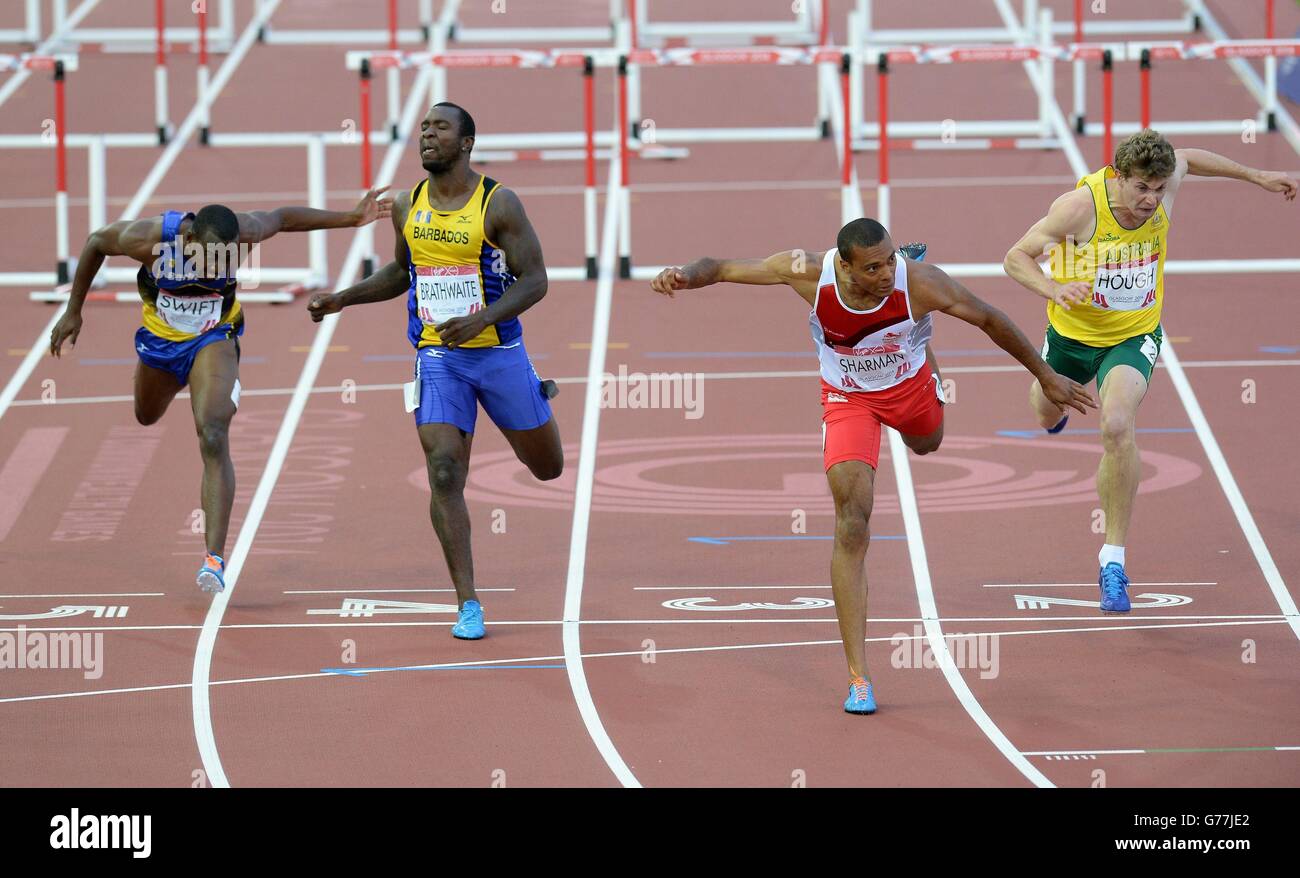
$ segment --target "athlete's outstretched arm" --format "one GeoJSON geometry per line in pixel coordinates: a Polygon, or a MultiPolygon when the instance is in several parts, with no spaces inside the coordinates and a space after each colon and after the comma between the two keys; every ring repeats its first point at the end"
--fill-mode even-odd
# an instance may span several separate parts
{"type": "Polygon", "coordinates": [[[996,344],[1012,356],[1037,378],[1046,397],[1059,406],[1068,405],[1086,415],[1086,407],[1097,408],[1097,403],[1083,386],[1059,374],[1043,359],[1017,326],[1002,312],[976,297],[966,288],[937,267],[924,263],[911,263],[908,267],[914,314],[919,318],[921,312],[940,311],[963,320],[980,329],[996,344]]]}
{"type": "Polygon", "coordinates": [[[788,284],[811,303],[821,270],[824,253],[811,253],[801,250],[780,251],[766,258],[728,259],[701,258],[681,267],[667,267],[651,281],[652,290],[672,298],[677,290],[693,289],[724,282],[758,285],[788,284]]]}
{"type": "Polygon", "coordinates": [[[1086,243],[1087,228],[1093,223],[1094,210],[1089,191],[1082,189],[1076,189],[1057,198],[1046,215],[1032,226],[1026,233],[1006,254],[1003,265],[1005,273],[1022,286],[1066,310],[1073,304],[1082,304],[1090,299],[1092,290],[1087,283],[1076,282],[1062,285],[1043,273],[1037,261],[1052,255],[1056,258],[1070,258],[1068,248],[1086,243]]]}
{"type": "Polygon", "coordinates": [[[347,212],[329,211],[305,207],[289,206],[267,211],[258,211],[236,214],[239,223],[241,243],[256,243],[267,239],[280,232],[302,232],[323,229],[358,227],[366,225],[391,214],[393,200],[380,198],[389,187],[368,190],[353,210],[347,212]]]}
{"type": "Polygon", "coordinates": [[[516,280],[499,298],[485,309],[463,317],[456,317],[434,327],[444,345],[454,348],[475,338],[491,325],[512,319],[532,307],[546,295],[548,282],[541,244],[517,195],[503,186],[492,196],[484,221],[485,235],[500,248],[493,258],[503,261],[516,280]]]}
{"type": "Polygon", "coordinates": [[[394,200],[391,216],[396,235],[394,261],[388,263],[368,278],[335,294],[321,293],[311,296],[307,307],[313,322],[319,322],[328,314],[336,313],[348,306],[389,300],[406,292],[410,286],[409,266],[410,256],[403,229],[410,209],[409,191],[398,195],[394,200]]]}
{"type": "Polygon", "coordinates": [[[1205,150],[1193,148],[1175,149],[1176,169],[1169,185],[1169,190],[1162,200],[1167,212],[1172,215],[1173,201],[1184,175],[1228,178],[1253,183],[1268,191],[1282,193],[1287,201],[1295,200],[1297,192],[1297,181],[1284,172],[1259,170],[1238,163],[1224,156],[1205,150]]]}
{"type": "Polygon", "coordinates": [[[116,222],[97,230],[88,237],[79,258],[65,311],[51,332],[50,351],[53,356],[61,356],[62,345],[66,340],[75,346],[82,324],[81,312],[88,292],[106,257],[124,255],[148,265],[160,234],[160,223],[156,220],[133,220],[116,222]]]}

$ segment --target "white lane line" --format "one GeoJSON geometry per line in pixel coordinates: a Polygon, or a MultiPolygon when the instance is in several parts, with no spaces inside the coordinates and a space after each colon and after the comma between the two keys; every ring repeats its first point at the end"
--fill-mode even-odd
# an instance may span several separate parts
{"type": "MultiPolygon", "coordinates": [[[[1123,622],[1135,620],[1162,622],[1163,627],[1176,627],[1174,620],[1223,620],[1223,624],[1237,624],[1229,620],[1244,620],[1240,624],[1252,624],[1256,622],[1285,623],[1287,619],[1277,614],[1243,614],[1221,615],[1196,614],[1192,615],[1134,615],[1127,617],[1067,616],[1019,617],[942,617],[936,620],[942,623],[1016,623],[1031,624],[1066,621],[1095,623],[1093,628],[1079,630],[1124,630],[1123,622]]],[[[726,625],[833,624],[837,621],[834,617],[819,618],[717,618],[580,620],[580,625],[726,625]]],[[[455,624],[452,620],[378,621],[357,619],[352,621],[329,622],[231,623],[219,626],[222,631],[275,629],[418,627],[449,626],[455,624]]],[[[202,624],[158,624],[154,625],[91,625],[0,627],[0,633],[11,633],[23,630],[30,632],[66,632],[81,631],[100,632],[201,630],[202,624]]],[[[498,626],[542,626],[565,625],[564,620],[504,620],[492,622],[498,626]]],[[[868,620],[870,625],[924,622],[924,617],[900,617],[868,620]]]]}
{"type": "MultiPolygon", "coordinates": [[[[230,786],[217,749],[210,711],[209,682],[212,657],[223,617],[289,451],[298,425],[340,317],[336,313],[325,318],[319,326],[255,493],[228,561],[225,590],[214,597],[209,607],[198,639],[193,664],[191,700],[195,738],[209,782],[215,788],[230,786]]],[[[401,131],[409,132],[422,108],[431,78],[431,69],[425,69],[416,77],[399,123],[401,131]]],[[[333,291],[338,292],[349,284],[360,266],[369,237],[367,227],[356,231],[333,291]]],[[[392,179],[406,146],[403,140],[390,145],[375,178],[375,184],[381,186],[392,179]]]]}
{"type": "MultiPolygon", "coordinates": [[[[1300,621],[1296,605],[1269,551],[1186,376],[1172,342],[1167,337],[1161,347],[1161,357],[1234,515],[1249,544],[1269,588],[1296,637],[1300,640],[1300,621]]],[[[1088,173],[1089,169],[1074,143],[1074,137],[1064,119],[1054,95],[1050,95],[1054,120],[1059,117],[1058,131],[1075,174],[1080,177],[1088,173]]],[[[1009,26],[1014,26],[1014,13],[1004,0],[995,0],[1004,19],[1009,26]]],[[[1037,70],[1027,61],[1025,67],[1037,92],[1043,90],[1036,76],[1037,70]]],[[[1205,19],[1213,27],[1218,27],[1210,15],[1205,19]]]]}
{"type": "MultiPolygon", "coordinates": [[[[817,371],[786,370],[782,371],[755,371],[691,373],[707,380],[731,380],[805,378],[817,377],[817,371]]],[[[1278,360],[1242,360],[1190,361],[1181,363],[1183,368],[1232,368],[1285,367],[1300,366],[1300,359],[1278,360]]],[[[52,406],[132,402],[134,397],[127,395],[110,395],[97,397],[78,397],[58,398],[53,402],[36,399],[14,400],[11,407],[52,406]]],[[[1021,365],[988,365],[984,366],[956,366],[944,367],[943,374],[991,374],[1024,372],[1021,365]]],[[[399,383],[356,385],[346,389],[351,392],[398,392],[403,385],[399,383]]],[[[241,396],[246,397],[293,395],[295,388],[282,388],[244,389],[241,396]]],[[[337,394],[346,390],[340,384],[311,387],[310,394],[337,394]]],[[[589,381],[585,375],[554,378],[557,384],[585,384],[589,381]]],[[[179,393],[176,399],[189,399],[188,393],[179,393]]],[[[1165,369],[1166,364],[1158,363],[1156,368],[1165,369]]]]}
{"type": "MultiPolygon", "coordinates": [[[[756,180],[752,181],[684,181],[630,184],[631,194],[688,192],[701,193],[736,191],[748,192],[771,191],[831,191],[840,189],[840,183],[823,179],[799,181],[756,180]]],[[[998,176],[918,177],[892,181],[891,187],[897,189],[1012,187],[1038,186],[1071,187],[1077,179],[1068,175],[1015,177],[998,176]]],[[[157,197],[154,203],[181,205],[205,204],[217,201],[228,204],[246,202],[299,202],[309,198],[306,189],[276,192],[230,193],[183,193],[157,197]]],[[[584,185],[522,185],[510,187],[521,197],[570,197],[585,192],[584,185]]],[[[13,209],[54,208],[56,201],[52,197],[0,198],[0,210],[13,209]]],[[[355,190],[327,190],[326,203],[345,202],[350,206],[355,203],[355,190]]],[[[1190,177],[1182,185],[1204,186],[1235,182],[1221,178],[1190,177]]],[[[69,207],[86,207],[90,200],[84,197],[71,197],[69,207]]],[[[107,205],[123,205],[130,202],[125,197],[111,197],[106,200],[107,205]]],[[[862,186],[876,186],[876,181],[863,178],[862,186]]],[[[1300,174],[1300,169],[1280,169],[1293,176],[1300,174]]]]}
{"type": "MultiPolygon", "coordinates": [[[[200,124],[205,114],[204,98],[200,96],[175,136],[155,162],[150,172],[119,219],[133,218],[137,216],[200,124]]],[[[34,371],[48,348],[50,334],[64,311],[55,307],[50,318],[0,395],[0,419],[4,416],[18,392],[34,371]]],[[[255,41],[261,22],[275,10],[281,0],[269,0],[262,12],[257,15],[229,54],[211,83],[208,104],[219,94],[255,41]]]]}
{"type": "MultiPolygon", "coordinates": [[[[397,588],[399,589],[325,589],[303,590],[284,590],[282,594],[333,594],[337,593],[350,594],[365,594],[370,593],[381,594],[404,593],[454,593],[455,589],[451,588],[431,589],[397,588]]],[[[476,586],[475,592],[515,592],[516,588],[485,588],[476,586]]]]}
{"type": "Polygon", "coordinates": [[[922,623],[931,650],[942,673],[965,710],[1004,757],[1037,787],[1054,787],[1051,781],[1025,758],[989,716],[972,692],[956,666],[945,639],[932,587],[908,456],[908,450],[897,431],[890,428],[888,434],[891,456],[905,528],[917,595],[923,619],[922,623]]]}
{"type": "Polygon", "coordinates": [[[165,596],[165,593],[68,593],[46,594],[0,594],[0,598],[58,598],[81,597],[128,597],[165,596]]]}
{"type": "Polygon", "coordinates": [[[810,590],[827,590],[832,587],[828,585],[745,585],[741,586],[662,586],[634,587],[632,591],[667,591],[690,590],[810,590]]]}
{"type": "Polygon", "coordinates": [[[573,508],[573,518],[563,614],[562,641],[567,677],[584,726],[608,767],[623,786],[637,788],[641,785],[609,737],[593,701],[582,663],[583,657],[580,644],[581,603],[584,583],[601,407],[601,377],[604,372],[614,281],[614,263],[619,223],[626,220],[621,216],[620,165],[616,156],[610,163],[606,204],[600,247],[586,391],[573,508]]]}
{"type": "Polygon", "coordinates": [[[1113,755],[1184,755],[1226,752],[1239,752],[1295,751],[1300,750],[1300,746],[1250,746],[1246,747],[1161,748],[1129,749],[1113,749],[1025,751],[1025,756],[1053,757],[1113,755]]]}
{"type": "Polygon", "coordinates": [[[1264,576],[1268,586],[1282,613],[1287,616],[1293,633],[1300,640],[1300,618],[1297,607],[1263,538],[1212,431],[1172,346],[1162,345],[1161,357],[1166,359],[1170,377],[1201,443],[1227,500],[1264,576]]]}
{"type": "MultiPolygon", "coordinates": [[[[988,588],[1051,588],[1098,587],[1098,582],[1089,582],[1087,583],[986,583],[981,587],[988,588]]],[[[1181,586],[1213,586],[1219,584],[1215,582],[1130,582],[1130,588],[1181,586]]]]}
{"type": "MultiPolygon", "coordinates": [[[[91,690],[0,698],[0,704],[63,699],[101,695],[134,693],[189,688],[192,684],[178,683],[136,687],[126,687],[103,690],[91,690]]],[[[779,648],[797,646],[840,646],[841,640],[837,638],[825,640],[785,641],[765,643],[655,649],[656,654],[698,653],[779,648]]],[[[312,672],[298,674],[278,675],[211,681],[210,686],[311,679],[340,676],[332,673],[312,672]]],[[[439,663],[436,667],[478,666],[562,660],[564,655],[482,660],[453,663],[439,663]]],[[[1086,628],[1082,629],[1046,629],[1042,630],[991,632],[983,636],[1015,636],[1041,634],[1084,633],[1098,629],[1086,628]]],[[[1229,622],[1180,625],[1137,625],[1104,630],[1144,630],[1169,627],[1213,627],[1224,625],[1265,624],[1261,623],[1229,622]]],[[[637,656],[644,655],[645,649],[583,654],[582,659],[637,656]]],[[[891,637],[865,638],[865,642],[898,642],[922,639],[912,635],[899,634],[891,637]]],[[[434,623],[390,623],[401,626],[421,626],[434,623]]],[[[372,671],[368,673],[388,673],[392,671],[372,671]]]]}
{"type": "MultiPolygon", "coordinates": [[[[912,480],[907,449],[896,429],[886,428],[915,585],[927,640],[938,665],[954,694],[967,713],[990,741],[1014,767],[1037,787],[1055,786],[1020,753],[982,707],[957,669],[943,632],[934,598],[922,533],[919,512],[912,480]]],[[[866,216],[855,166],[846,194],[850,201],[844,208],[845,215],[866,216]]],[[[834,105],[831,116],[831,129],[841,131],[849,122],[834,105]]],[[[838,155],[843,158],[842,137],[836,133],[833,137],[838,155]]]]}

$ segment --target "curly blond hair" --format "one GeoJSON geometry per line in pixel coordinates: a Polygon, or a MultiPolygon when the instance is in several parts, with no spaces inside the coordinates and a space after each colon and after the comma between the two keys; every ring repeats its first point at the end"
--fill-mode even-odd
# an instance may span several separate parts
{"type": "Polygon", "coordinates": [[[1119,144],[1115,151],[1113,166],[1120,176],[1148,179],[1158,179],[1170,177],[1174,174],[1176,163],[1174,149],[1164,137],[1153,129],[1144,129],[1126,139],[1119,144]]]}

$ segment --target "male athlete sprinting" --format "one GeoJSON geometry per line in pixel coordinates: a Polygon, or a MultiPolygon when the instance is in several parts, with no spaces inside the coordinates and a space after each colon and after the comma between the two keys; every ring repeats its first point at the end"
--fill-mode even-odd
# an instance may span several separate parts
{"type": "Polygon", "coordinates": [[[50,352],[57,357],[65,340],[75,346],[83,324],[82,309],[91,284],[107,256],[126,256],[141,263],[136,285],[143,302],[143,324],[134,336],[138,361],[134,378],[135,417],[141,425],[152,425],[163,416],[174,397],[188,384],[204,469],[201,486],[206,552],[196,584],[207,593],[224,591],[225,545],[235,490],[235,473],[229,453],[228,430],[240,399],[238,338],[244,332],[244,316],[236,294],[240,247],[268,239],[278,233],[362,226],[390,213],[390,202],[378,199],[383,189],[369,191],[352,211],[344,213],[296,206],[239,214],[220,204],[207,205],[195,214],[170,210],[158,217],[115,222],[90,235],[80,256],[66,309],[51,333],[50,352]]]}
{"type": "MultiPolygon", "coordinates": [[[[1163,273],[1174,198],[1186,174],[1246,180],[1294,201],[1298,183],[1284,173],[1253,170],[1213,153],[1197,149],[1175,149],[1159,134],[1149,128],[1128,138],[1117,147],[1114,163],[1082,178],[1074,190],[1057,198],[1049,210],[1009,251],[1003,264],[1008,275],[1047,300],[1048,327],[1041,356],[1057,371],[1085,384],[1096,378],[1101,404],[1101,437],[1104,451],[1097,474],[1097,486],[1105,521],[1105,542],[1099,554],[1100,609],[1105,614],[1129,612],[1125,545],[1141,471],[1135,439],[1135,414],[1147,390],[1162,341],[1163,273]],[[1044,276],[1036,260],[1051,257],[1051,277],[1044,276]]],[[[1030,388],[1030,403],[1041,426],[1053,435],[1064,429],[1068,416],[1056,400],[1045,397],[1037,381],[1030,388]]]]}
{"type": "Polygon", "coordinates": [[[421,123],[420,155],[428,176],[410,191],[396,195],[392,217],[396,233],[395,259],[367,280],[333,295],[315,295],[307,306],[315,322],[347,306],[387,300],[407,294],[408,337],[416,349],[415,381],[406,405],[414,412],[431,488],[430,514],[461,606],[452,636],[473,640],[484,636],[483,610],[475,592],[469,515],[463,494],[479,403],[504,435],[518,457],[538,480],[558,479],[563,469],[563,450],[548,400],[555,395],[555,382],[539,380],[524,347],[519,315],[542,299],[548,288],[542,248],[516,194],[468,167],[476,129],[470,113],[453,103],[435,104],[421,123]]]}
{"type": "Polygon", "coordinates": [[[929,349],[932,311],[946,312],[979,328],[1039,379],[1049,400],[1082,412],[1097,405],[1081,386],[1057,373],[1039,357],[1024,335],[1002,312],[986,304],[935,266],[900,257],[883,225],[863,217],[846,224],[839,232],[836,249],[823,253],[781,252],[764,259],[722,260],[703,258],[681,268],[668,267],[652,281],[653,290],[667,295],[720,282],[790,286],[812,307],[809,318],[822,378],[824,464],[837,512],[831,570],[832,591],[849,670],[850,688],[844,711],[861,714],[875,713],[876,702],[865,658],[867,580],[864,566],[882,424],[898,430],[907,446],[921,456],[937,450],[943,437],[942,387],[929,349]]]}

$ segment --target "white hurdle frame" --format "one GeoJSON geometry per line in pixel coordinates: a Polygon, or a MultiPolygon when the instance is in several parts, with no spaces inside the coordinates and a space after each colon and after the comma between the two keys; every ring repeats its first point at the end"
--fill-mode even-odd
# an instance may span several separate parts
{"type": "Polygon", "coordinates": [[[35,46],[41,42],[42,33],[41,10],[40,0],[25,0],[24,13],[24,29],[6,29],[0,30],[0,42],[7,43],[29,43],[35,46]]]}
{"type": "MultiPolygon", "coordinates": [[[[388,10],[381,13],[389,17],[388,26],[383,28],[353,29],[274,29],[268,21],[259,32],[259,42],[271,45],[327,45],[388,47],[389,51],[401,46],[420,46],[429,49],[439,26],[453,23],[463,0],[444,0],[443,12],[438,22],[434,21],[432,0],[420,0],[418,8],[421,25],[418,29],[396,28],[389,3],[388,10]]],[[[255,0],[259,11],[268,0],[255,0]]],[[[365,0],[369,5],[378,6],[377,0],[365,0]]]]}
{"type": "MultiPolygon", "coordinates": [[[[989,60],[1009,60],[1018,49],[1026,52],[1025,60],[1036,60],[1049,89],[1038,92],[1038,118],[1034,120],[960,120],[961,139],[947,145],[953,148],[977,148],[978,142],[993,148],[1029,148],[1050,147],[1054,138],[1051,123],[1051,86],[1054,76],[1054,63],[1068,53],[1074,75],[1075,110],[1072,120],[1077,133],[1096,137],[1104,132],[1104,124],[1086,121],[1084,113],[1089,60],[1099,60],[1102,49],[1112,50],[1113,61],[1138,60],[1142,48],[1150,49],[1152,61],[1170,60],[1160,53],[1185,51],[1186,57],[1194,57],[1196,43],[1137,41],[1117,43],[1071,43],[1063,45],[1052,42],[1050,35],[1059,31],[1048,9],[1039,9],[1036,0],[1027,0],[1025,6],[1039,16],[1036,27],[995,29],[999,35],[1019,35],[1011,44],[999,43],[938,47],[955,55],[987,55],[989,60]],[[1036,145],[1032,137],[1047,141],[1036,145]]],[[[853,105],[855,149],[871,149],[879,136],[879,124],[863,118],[864,70],[880,52],[923,52],[920,45],[903,46],[879,44],[868,39],[866,28],[856,12],[850,14],[850,43],[855,71],[851,75],[855,99],[853,105]]],[[[1219,41],[1214,45],[1239,46],[1248,58],[1251,47],[1257,47],[1265,66],[1264,92],[1255,96],[1259,104],[1258,122],[1274,132],[1278,105],[1276,56],[1264,51],[1270,46],[1283,46],[1292,41],[1267,39],[1219,41]]],[[[1157,124],[1161,131],[1172,135],[1241,133],[1240,118],[1200,120],[1162,120],[1157,124]]],[[[938,138],[944,134],[942,121],[890,122],[890,138],[938,138]]],[[[1113,124],[1113,133],[1124,136],[1140,130],[1138,123],[1122,122],[1113,124]]],[[[1185,0],[1198,25],[1204,10],[1200,0],[1185,0]]],[[[934,140],[915,140],[916,148],[943,148],[945,144],[934,140]]],[[[898,31],[918,37],[941,33],[942,29],[931,31],[898,31]]],[[[1005,12],[1011,12],[1007,0],[994,0],[1005,12]]],[[[1120,22],[1107,22],[1106,31],[1118,28],[1120,22]]],[[[869,0],[859,0],[859,6],[869,5],[869,0]]]]}
{"type": "MultiPolygon", "coordinates": [[[[68,51],[86,51],[95,50],[107,53],[139,53],[155,51],[158,36],[156,23],[154,27],[76,28],[64,32],[57,41],[60,47],[68,51]]],[[[209,4],[215,4],[217,21],[207,34],[210,50],[216,52],[226,52],[235,41],[234,13],[234,0],[208,0],[209,4]]],[[[162,40],[176,51],[180,46],[197,53],[200,36],[199,27],[195,26],[165,27],[162,40]]],[[[53,0],[52,24],[56,32],[62,28],[68,16],[68,0],[53,0]]]]}
{"type": "MultiPolygon", "coordinates": [[[[218,132],[211,135],[211,146],[235,148],[297,147],[306,149],[307,185],[307,206],[325,210],[327,189],[325,151],[326,146],[347,146],[352,144],[343,132],[218,132]]],[[[88,235],[107,223],[106,155],[110,149],[153,148],[157,144],[151,133],[130,134],[66,135],[66,147],[87,150],[88,235]]],[[[329,278],[329,268],[326,231],[315,230],[308,233],[309,263],[306,267],[269,267],[256,269],[256,282],[300,284],[306,289],[314,289],[329,278]]],[[[67,283],[67,191],[56,198],[56,210],[60,218],[60,271],[24,271],[0,273],[0,286],[61,286],[67,283]]],[[[138,269],[106,266],[101,269],[92,287],[98,289],[107,284],[128,283],[134,281],[138,269]]],[[[41,135],[0,135],[0,149],[45,149],[51,146],[41,135]]],[[[239,293],[241,300],[249,302],[272,302],[287,301],[285,292],[258,293],[251,290],[239,293]]],[[[66,299],[66,290],[51,292],[47,290],[29,296],[35,301],[60,301],[66,299]]]]}
{"type": "Polygon", "coordinates": [[[826,24],[823,19],[828,0],[802,0],[793,9],[795,17],[791,20],[705,22],[701,21],[651,21],[649,9],[651,0],[626,0],[625,17],[631,21],[633,43],[636,48],[666,48],[724,46],[733,47],[748,40],[752,44],[809,45],[824,44],[826,24]]]}

